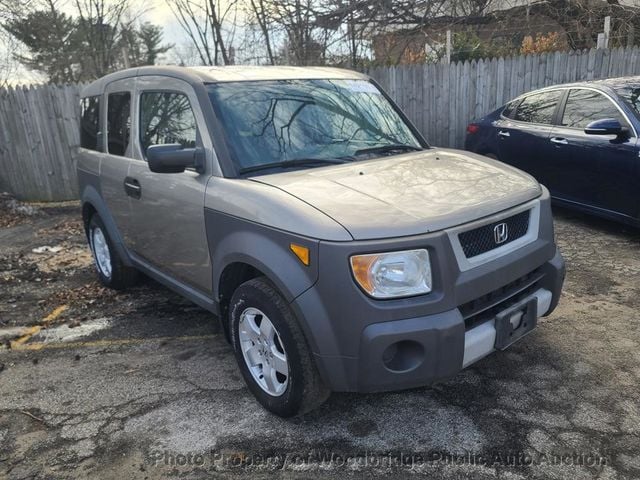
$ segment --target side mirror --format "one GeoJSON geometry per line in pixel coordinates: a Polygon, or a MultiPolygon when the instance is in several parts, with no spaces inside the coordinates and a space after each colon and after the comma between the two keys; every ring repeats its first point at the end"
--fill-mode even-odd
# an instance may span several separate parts
{"type": "Polygon", "coordinates": [[[626,133],[626,129],[621,126],[620,122],[616,119],[609,118],[605,119],[596,120],[590,123],[585,127],[584,132],[590,135],[614,135],[618,136],[624,133],[626,133]]]}
{"type": "Polygon", "coordinates": [[[184,148],[179,144],[165,144],[163,145],[152,145],[147,148],[146,153],[149,168],[152,172],[159,173],[182,173],[187,168],[197,168],[200,166],[198,161],[199,157],[198,152],[196,148],[184,148]]]}

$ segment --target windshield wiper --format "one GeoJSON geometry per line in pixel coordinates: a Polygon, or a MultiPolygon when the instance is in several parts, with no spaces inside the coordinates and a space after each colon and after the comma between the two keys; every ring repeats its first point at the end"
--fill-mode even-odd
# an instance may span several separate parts
{"type": "Polygon", "coordinates": [[[291,160],[269,163],[247,167],[242,168],[238,171],[241,174],[277,168],[289,168],[301,166],[309,166],[323,164],[341,164],[346,162],[348,160],[333,158],[301,158],[291,160]]]}
{"type": "Polygon", "coordinates": [[[421,147],[417,147],[413,145],[405,144],[388,144],[379,146],[361,149],[356,151],[354,155],[359,155],[373,153],[384,153],[400,151],[420,151],[424,149],[421,147]]]}

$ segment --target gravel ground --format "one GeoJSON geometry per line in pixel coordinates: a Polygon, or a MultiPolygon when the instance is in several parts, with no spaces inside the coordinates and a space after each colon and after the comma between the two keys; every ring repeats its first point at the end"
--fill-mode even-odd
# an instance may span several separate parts
{"type": "Polygon", "coordinates": [[[0,478],[94,478],[135,479],[236,477],[251,472],[258,478],[361,477],[375,476],[521,479],[640,478],[640,254],[640,234],[617,225],[561,210],[555,211],[558,241],[569,267],[562,303],[551,317],[543,319],[537,330],[505,352],[487,357],[451,380],[432,387],[385,394],[334,394],[322,408],[300,419],[282,420],[267,413],[256,404],[242,382],[231,352],[211,315],[149,280],[126,293],[113,293],[97,284],[81,228],[77,203],[27,206],[0,195],[0,357],[0,478]]]}

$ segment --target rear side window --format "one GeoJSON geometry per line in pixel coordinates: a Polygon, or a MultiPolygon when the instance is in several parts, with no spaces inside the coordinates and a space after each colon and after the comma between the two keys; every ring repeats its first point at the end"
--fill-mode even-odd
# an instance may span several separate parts
{"type": "Polygon", "coordinates": [[[514,117],[515,120],[532,123],[548,124],[552,123],[555,109],[562,94],[561,90],[545,92],[530,95],[524,98],[517,108],[514,117]]]}
{"type": "Polygon", "coordinates": [[[505,107],[502,112],[502,115],[507,118],[512,118],[515,108],[521,100],[517,99],[519,100],[514,100],[508,103],[505,107]]]}
{"type": "Polygon", "coordinates": [[[108,145],[108,152],[113,155],[124,156],[129,143],[131,123],[131,95],[127,92],[109,94],[107,106],[107,123],[108,145]]]}
{"type": "Polygon", "coordinates": [[[82,148],[94,150],[100,150],[98,143],[99,124],[100,112],[100,96],[85,97],[81,101],[80,139],[80,144],[82,148]]]}
{"type": "Polygon", "coordinates": [[[602,94],[593,90],[579,89],[572,89],[569,94],[566,104],[562,119],[562,125],[572,128],[584,129],[590,123],[596,120],[612,118],[617,119],[623,125],[627,125],[627,122],[616,106],[606,97],[602,94]]]}
{"type": "Polygon", "coordinates": [[[197,132],[196,121],[188,98],[184,93],[168,92],[143,92],[140,99],[140,141],[144,153],[150,145],[173,144],[179,143],[185,148],[192,148],[196,147],[197,132]]]}

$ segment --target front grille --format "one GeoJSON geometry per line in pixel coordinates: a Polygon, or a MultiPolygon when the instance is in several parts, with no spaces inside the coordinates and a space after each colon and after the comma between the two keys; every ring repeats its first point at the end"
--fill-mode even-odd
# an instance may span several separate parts
{"type": "Polygon", "coordinates": [[[486,294],[478,298],[459,306],[459,310],[463,317],[466,330],[473,328],[493,318],[500,312],[508,308],[534,292],[540,288],[540,281],[544,275],[540,267],[526,275],[500,288],[486,294]]]}
{"type": "Polygon", "coordinates": [[[530,209],[502,220],[497,221],[459,234],[459,240],[465,255],[468,258],[477,256],[509,243],[522,237],[527,233],[529,227],[530,209]],[[506,225],[506,239],[502,241],[496,240],[496,228],[503,224],[506,225]]]}

